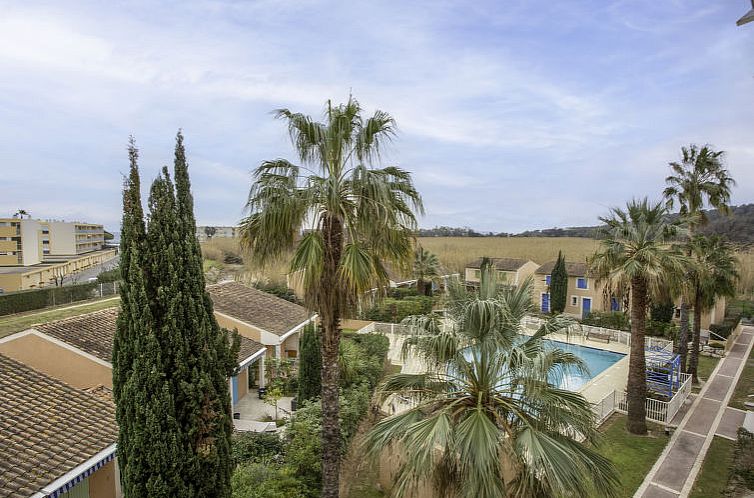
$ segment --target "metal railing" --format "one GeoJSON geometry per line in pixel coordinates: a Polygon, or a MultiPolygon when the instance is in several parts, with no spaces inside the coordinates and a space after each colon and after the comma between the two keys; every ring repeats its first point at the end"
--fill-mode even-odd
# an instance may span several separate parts
{"type": "MultiPolygon", "coordinates": [[[[647,419],[664,424],[669,424],[680,410],[691,391],[691,374],[681,374],[682,383],[680,388],[669,401],[665,401],[648,398],[645,405],[647,419]]],[[[627,396],[625,392],[615,391],[615,411],[623,413],[627,413],[628,405],[627,396]]]]}

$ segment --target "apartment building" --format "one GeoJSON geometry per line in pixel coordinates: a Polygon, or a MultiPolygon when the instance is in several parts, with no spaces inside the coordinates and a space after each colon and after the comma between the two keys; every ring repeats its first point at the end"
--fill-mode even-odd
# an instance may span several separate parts
{"type": "MultiPolygon", "coordinates": [[[[489,258],[497,273],[497,277],[500,283],[504,283],[510,285],[520,285],[538,269],[539,265],[531,260],[515,258],[489,258]]],[[[483,258],[479,258],[466,265],[464,274],[466,287],[478,287],[481,276],[481,267],[483,258]]]]}
{"type": "Polygon", "coordinates": [[[75,256],[101,250],[104,244],[104,229],[102,225],[79,222],[70,222],[13,218],[0,218],[0,266],[29,266],[41,264],[48,256],[75,256]]]}

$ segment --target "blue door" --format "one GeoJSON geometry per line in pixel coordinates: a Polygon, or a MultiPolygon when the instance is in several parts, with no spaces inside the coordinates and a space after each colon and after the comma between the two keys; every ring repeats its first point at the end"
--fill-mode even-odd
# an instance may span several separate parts
{"type": "Polygon", "coordinates": [[[582,298],[582,319],[587,317],[589,314],[591,310],[591,298],[582,298]]]}
{"type": "Polygon", "coordinates": [[[548,313],[550,309],[549,302],[549,293],[543,293],[541,296],[541,311],[545,313],[548,313]]]}
{"type": "Polygon", "coordinates": [[[611,297],[611,311],[615,312],[620,311],[620,305],[617,298],[615,297],[611,297]]]}
{"type": "Polygon", "coordinates": [[[231,379],[232,387],[232,404],[235,405],[238,401],[238,377],[234,375],[231,379]]]}

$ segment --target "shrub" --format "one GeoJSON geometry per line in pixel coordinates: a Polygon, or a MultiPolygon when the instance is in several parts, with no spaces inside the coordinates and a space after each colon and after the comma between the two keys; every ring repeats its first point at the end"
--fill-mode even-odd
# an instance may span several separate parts
{"type": "Polygon", "coordinates": [[[650,309],[650,314],[652,321],[664,323],[669,323],[672,321],[675,310],[675,306],[673,302],[668,302],[664,303],[660,303],[652,305],[650,309]]]}
{"type": "Polygon", "coordinates": [[[630,323],[627,314],[623,312],[595,312],[597,311],[591,313],[581,321],[581,324],[619,330],[630,330],[630,323]]]}
{"type": "Polygon", "coordinates": [[[737,315],[733,316],[726,316],[721,324],[710,324],[710,331],[719,336],[725,338],[727,338],[738,325],[741,319],[741,315],[737,315]]]}
{"type": "Polygon", "coordinates": [[[284,451],[283,442],[277,434],[269,433],[239,432],[241,433],[234,433],[232,440],[232,449],[234,460],[237,464],[267,462],[275,460],[280,460],[284,451]]]}
{"type": "Polygon", "coordinates": [[[401,299],[386,298],[363,314],[365,319],[383,322],[399,323],[408,316],[428,314],[432,309],[434,302],[433,298],[426,296],[407,296],[401,299]]]}
{"type": "Polygon", "coordinates": [[[60,304],[65,304],[93,298],[95,287],[100,284],[94,282],[81,284],[71,285],[59,287],[48,287],[40,289],[23,291],[0,295],[0,316],[10,314],[43,308],[60,304]]]}
{"type": "Polygon", "coordinates": [[[234,498],[306,498],[310,495],[305,485],[296,477],[294,469],[288,466],[260,463],[250,463],[237,466],[232,476],[231,481],[234,498]]]}
{"type": "Polygon", "coordinates": [[[414,287],[397,287],[388,289],[387,296],[391,298],[400,300],[411,296],[419,296],[418,290],[414,287]]]}
{"type": "Polygon", "coordinates": [[[97,283],[108,283],[117,281],[121,280],[119,266],[110,270],[104,271],[100,273],[97,277],[97,283]]]}
{"type": "Polygon", "coordinates": [[[646,321],[646,334],[650,336],[665,337],[669,339],[674,339],[677,334],[677,325],[671,322],[669,323],[650,319],[646,321]]]}
{"type": "Polygon", "coordinates": [[[272,294],[278,297],[297,304],[299,302],[293,290],[289,288],[285,285],[271,282],[267,283],[258,281],[253,285],[257,289],[272,294]]]}
{"type": "Polygon", "coordinates": [[[732,476],[734,481],[749,490],[754,489],[754,435],[743,428],[739,428],[735,445],[733,460],[732,476]]]}
{"type": "Polygon", "coordinates": [[[722,349],[725,347],[725,343],[724,343],[720,341],[716,341],[712,340],[714,341],[709,341],[708,346],[714,349],[722,349]]]}

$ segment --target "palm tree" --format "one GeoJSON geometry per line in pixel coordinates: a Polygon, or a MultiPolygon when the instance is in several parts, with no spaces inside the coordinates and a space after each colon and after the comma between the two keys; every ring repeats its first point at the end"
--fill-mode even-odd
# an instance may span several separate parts
{"type": "Polygon", "coordinates": [[[565,329],[574,323],[572,319],[561,316],[550,318],[532,337],[524,338],[520,319],[533,310],[530,279],[518,288],[497,285],[493,266],[486,260],[483,265],[479,291],[467,291],[458,281],[450,284],[446,320],[441,320],[437,314],[406,319],[410,333],[404,343],[404,354],[414,354],[427,368],[423,374],[400,373],[390,376],[381,387],[380,393],[384,402],[391,396],[410,401],[411,406],[378,422],[366,437],[366,444],[372,458],[400,449],[400,460],[395,476],[394,495],[411,496],[419,485],[431,485],[435,496],[462,498],[569,496],[585,495],[596,489],[598,496],[613,496],[617,485],[616,474],[610,462],[594,450],[598,438],[591,406],[582,395],[558,386],[572,370],[583,372],[587,368],[577,356],[547,345],[543,339],[548,333],[565,329]]]}
{"type": "Polygon", "coordinates": [[[419,245],[416,246],[413,268],[413,274],[416,279],[417,292],[421,295],[432,296],[432,281],[440,275],[440,264],[436,255],[430,252],[419,245]]]}
{"type": "Polygon", "coordinates": [[[289,134],[301,165],[296,165],[284,159],[265,161],[256,169],[247,204],[249,215],[241,221],[241,242],[256,262],[264,265],[295,247],[290,270],[302,274],[307,306],[317,312],[321,323],[323,442],[323,498],[338,496],[340,449],[339,402],[338,398],[339,370],[340,319],[344,310],[368,290],[387,285],[388,279],[385,264],[408,269],[412,258],[413,233],[416,228],[415,211],[422,211],[421,197],[413,186],[410,173],[396,167],[374,168],[383,147],[395,135],[395,122],[389,114],[379,111],[364,119],[359,102],[350,97],[347,103],[333,107],[328,100],[324,122],[314,121],[311,117],[285,109],[276,111],[274,116],[287,122],[289,134]]]}
{"type": "Polygon", "coordinates": [[[693,329],[693,341],[689,364],[689,372],[692,376],[692,382],[698,383],[697,369],[700,338],[702,312],[708,310],[713,307],[718,297],[734,297],[738,278],[737,260],[731,245],[718,236],[696,236],[690,241],[689,246],[693,262],[690,273],[693,290],[693,308],[694,312],[693,329]]]}
{"type": "Polygon", "coordinates": [[[665,283],[669,276],[682,272],[685,259],[669,243],[678,231],[678,223],[668,221],[666,206],[662,203],[652,203],[646,199],[629,201],[626,209],[612,208],[609,216],[600,218],[605,226],[601,228],[601,246],[589,261],[591,269],[597,276],[598,281],[608,283],[611,288],[630,289],[631,338],[627,394],[628,407],[627,430],[635,434],[646,434],[645,407],[646,394],[645,327],[647,308],[650,297],[661,295],[665,283]]]}
{"type": "MultiPolygon", "coordinates": [[[[681,162],[668,163],[674,173],[666,178],[666,187],[663,192],[668,208],[672,209],[677,203],[680,215],[686,219],[688,224],[688,239],[690,240],[699,226],[706,224],[707,219],[704,209],[707,204],[725,214],[729,213],[729,205],[731,189],[736,184],[723,165],[724,151],[714,151],[708,144],[702,147],[692,144],[681,149],[681,162]]],[[[686,284],[688,280],[683,273],[680,277],[680,324],[678,350],[681,360],[681,368],[685,370],[686,366],[689,331],[689,301],[693,299],[693,291],[686,284]]],[[[690,248],[685,252],[690,256],[690,248]]]]}

